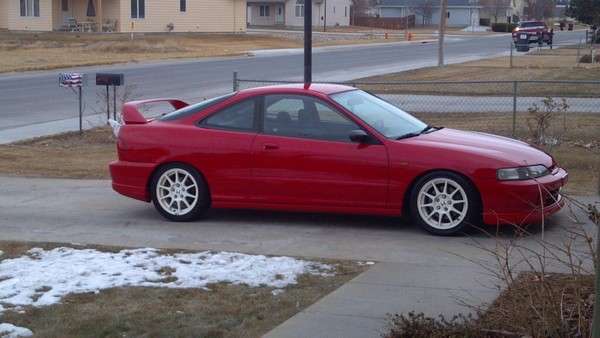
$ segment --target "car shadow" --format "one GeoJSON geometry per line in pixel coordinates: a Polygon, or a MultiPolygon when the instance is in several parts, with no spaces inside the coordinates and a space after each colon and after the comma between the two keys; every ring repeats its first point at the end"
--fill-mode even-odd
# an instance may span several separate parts
{"type": "Polygon", "coordinates": [[[236,223],[261,224],[275,226],[314,226],[319,227],[324,226],[331,227],[355,229],[366,229],[368,228],[382,230],[398,230],[414,232],[422,232],[418,225],[414,224],[408,219],[395,216],[381,216],[346,214],[317,213],[286,211],[255,210],[235,209],[209,209],[200,221],[215,221],[229,223],[236,223]]]}

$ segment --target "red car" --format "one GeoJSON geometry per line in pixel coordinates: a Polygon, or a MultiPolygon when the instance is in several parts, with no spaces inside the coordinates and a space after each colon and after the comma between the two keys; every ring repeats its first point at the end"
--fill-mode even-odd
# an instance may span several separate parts
{"type": "Polygon", "coordinates": [[[534,222],[560,210],[564,202],[559,192],[567,179],[567,172],[559,167],[551,156],[522,142],[499,136],[430,126],[382,99],[352,87],[328,84],[294,84],[247,89],[191,105],[175,99],[157,99],[125,103],[123,110],[123,123],[118,133],[118,160],[110,164],[113,189],[125,196],[152,203],[163,216],[172,221],[194,221],[209,208],[239,208],[388,215],[410,215],[429,232],[439,235],[453,235],[481,222],[489,224],[534,222]],[[146,120],[138,108],[152,102],[170,102],[176,110],[155,119],[146,120]]]}
{"type": "Polygon", "coordinates": [[[551,44],[551,36],[553,33],[546,25],[543,21],[524,21],[518,23],[517,27],[512,31],[512,35],[513,41],[516,44],[520,34],[527,34],[528,43],[537,43],[541,40],[547,44],[551,44]]]}

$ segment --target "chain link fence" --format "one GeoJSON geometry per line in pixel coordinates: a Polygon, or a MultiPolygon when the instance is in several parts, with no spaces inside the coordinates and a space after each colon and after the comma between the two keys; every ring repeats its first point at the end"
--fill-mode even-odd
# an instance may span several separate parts
{"type": "MultiPolygon", "coordinates": [[[[532,108],[540,111],[553,108],[544,103],[549,101],[559,104],[566,104],[565,123],[574,124],[567,127],[573,138],[596,139],[600,136],[600,81],[452,81],[442,82],[347,82],[341,83],[373,93],[433,125],[437,125],[490,132],[511,137],[527,138],[527,115],[532,108]]],[[[234,90],[273,84],[292,83],[288,81],[242,79],[234,75],[234,90]]]]}
{"type": "Polygon", "coordinates": [[[600,45],[594,44],[585,44],[582,37],[579,43],[575,45],[554,44],[550,45],[544,44],[540,45],[532,43],[528,45],[529,49],[527,53],[520,53],[512,42],[510,45],[510,55],[507,61],[507,65],[511,68],[518,68],[529,67],[532,65],[546,65],[550,67],[554,67],[556,63],[560,63],[560,67],[581,68],[596,68],[600,67],[600,45]]]}

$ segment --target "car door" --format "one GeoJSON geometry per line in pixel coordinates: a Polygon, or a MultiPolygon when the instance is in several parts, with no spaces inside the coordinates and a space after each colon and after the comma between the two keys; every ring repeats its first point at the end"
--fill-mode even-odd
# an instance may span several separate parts
{"type": "Polygon", "coordinates": [[[358,125],[323,100],[305,95],[278,94],[265,96],[262,113],[262,133],[257,134],[252,147],[252,173],[256,194],[254,200],[261,203],[306,206],[312,206],[317,210],[345,210],[357,212],[362,208],[385,208],[388,189],[388,156],[385,146],[378,142],[368,144],[353,142],[349,139],[350,131],[361,129],[358,125]]]}
{"type": "MultiPolygon", "coordinates": [[[[197,132],[198,137],[190,137],[190,143],[194,143],[194,148],[191,156],[192,162],[202,173],[207,180],[211,191],[211,197],[214,204],[248,202],[250,197],[254,195],[254,188],[251,176],[250,156],[253,142],[259,129],[258,108],[258,99],[252,98],[234,103],[217,111],[199,122],[198,126],[202,129],[197,132]]],[[[188,137],[183,134],[179,137],[188,137]]]]}

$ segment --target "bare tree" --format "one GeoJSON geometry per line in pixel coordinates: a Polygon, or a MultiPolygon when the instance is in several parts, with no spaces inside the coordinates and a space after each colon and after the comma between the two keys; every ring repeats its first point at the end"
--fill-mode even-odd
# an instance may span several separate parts
{"type": "Polygon", "coordinates": [[[412,9],[414,13],[422,16],[422,25],[424,25],[429,22],[433,14],[434,7],[433,5],[433,1],[431,0],[422,0],[416,4],[412,9]]]}
{"type": "Polygon", "coordinates": [[[352,0],[352,6],[354,7],[354,11],[355,15],[360,16],[370,16],[374,13],[376,12],[376,6],[379,2],[376,0],[352,0]]]}
{"type": "Polygon", "coordinates": [[[554,0],[524,0],[527,5],[524,9],[524,15],[529,19],[540,19],[552,17],[554,16],[555,2],[554,0]]]}
{"type": "Polygon", "coordinates": [[[493,18],[493,23],[498,23],[498,19],[502,16],[506,15],[507,11],[510,7],[510,0],[480,0],[480,3],[483,7],[483,11],[490,13],[490,18],[493,18]]]}

